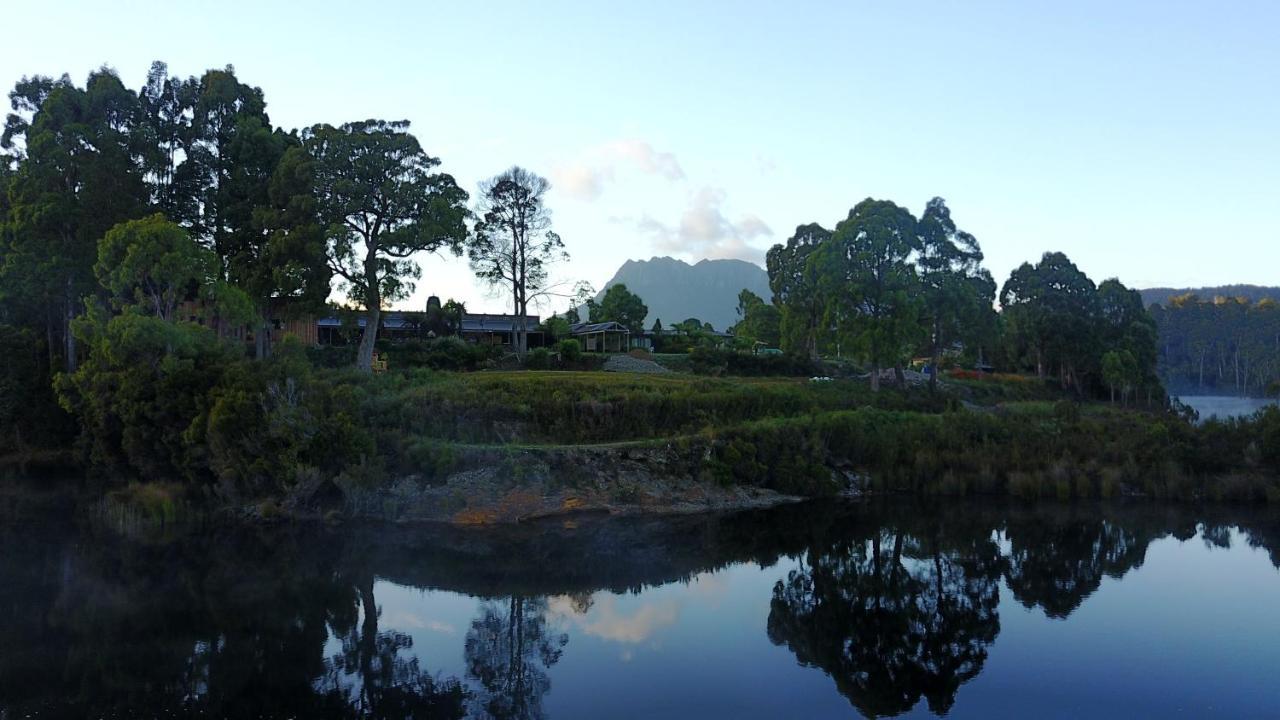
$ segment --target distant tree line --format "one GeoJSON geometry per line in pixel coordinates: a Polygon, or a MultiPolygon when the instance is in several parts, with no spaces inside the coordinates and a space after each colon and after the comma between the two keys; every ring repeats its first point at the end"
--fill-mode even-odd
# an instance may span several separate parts
{"type": "Polygon", "coordinates": [[[822,355],[854,358],[870,369],[870,384],[878,388],[882,369],[893,369],[901,383],[906,361],[925,356],[938,369],[945,355],[958,353],[977,365],[993,364],[1010,371],[1034,371],[1040,379],[1055,378],[1061,386],[1083,396],[1107,393],[1124,400],[1140,396],[1151,402],[1164,398],[1156,368],[1156,326],[1137,293],[1113,278],[1097,286],[1062,253],[1046,253],[1037,264],[1025,263],[1013,271],[998,293],[1000,312],[996,312],[997,286],[985,267],[978,239],[957,227],[944,200],[934,197],[919,218],[894,202],[866,199],[830,230],[816,223],[801,225],[785,243],[775,245],[766,255],[774,311],[746,296],[741,297],[739,331],[767,343],[776,337],[783,350],[816,358],[822,355]]]}
{"type": "Polygon", "coordinates": [[[1223,394],[1250,396],[1275,396],[1280,388],[1280,304],[1270,298],[1252,302],[1242,297],[1216,297],[1208,300],[1189,294],[1171,298],[1166,304],[1153,305],[1150,310],[1158,329],[1160,367],[1164,382],[1173,392],[1223,394]]]}

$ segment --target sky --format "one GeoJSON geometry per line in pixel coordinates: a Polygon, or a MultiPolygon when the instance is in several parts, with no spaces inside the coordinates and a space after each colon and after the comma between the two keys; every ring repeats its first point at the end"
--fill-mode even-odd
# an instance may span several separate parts
{"type": "MultiPolygon", "coordinates": [[[[232,64],[242,81],[263,88],[272,122],[287,129],[372,118],[407,119],[423,146],[474,197],[477,183],[517,163],[552,180],[548,204],[572,260],[552,271],[558,282],[589,281],[599,289],[625,260],[667,255],[687,260],[732,257],[762,263],[764,252],[807,222],[833,227],[863,197],[893,200],[919,214],[932,196],[945,198],[959,226],[977,236],[998,284],[1018,265],[1051,250],[1066,252],[1095,282],[1113,276],[1133,287],[1280,283],[1280,231],[1267,215],[1280,198],[1280,2],[787,2],[369,2],[53,2],[7,4],[0,53],[0,82],[9,87],[24,75],[69,75],[80,84],[95,67],[111,66],[136,90],[154,59],[184,77],[232,64]]],[[[463,299],[471,310],[501,311],[508,300],[475,280],[465,259],[429,257],[408,308],[421,307],[429,294],[463,299]]]]}

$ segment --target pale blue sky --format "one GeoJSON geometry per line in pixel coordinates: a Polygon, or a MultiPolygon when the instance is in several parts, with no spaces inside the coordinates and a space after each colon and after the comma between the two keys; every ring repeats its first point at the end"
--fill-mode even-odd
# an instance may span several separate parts
{"type": "MultiPolygon", "coordinates": [[[[69,73],[79,83],[96,66],[110,64],[136,89],[155,58],[183,77],[232,63],[244,81],[264,88],[272,121],[288,128],[376,117],[409,119],[422,143],[473,194],[477,182],[517,162],[552,178],[555,221],[574,259],[559,275],[600,285],[628,258],[733,256],[756,260],[803,222],[832,225],[864,196],[891,199],[918,212],[932,195],[945,196],[959,224],[979,237],[998,283],[1019,263],[1049,250],[1063,250],[1097,281],[1114,275],[1133,286],[1280,282],[1280,231],[1267,219],[1280,199],[1280,2],[965,2],[329,3],[260,2],[28,2],[6,6],[0,80],[7,87],[23,75],[69,73]]],[[[428,261],[413,306],[431,293],[464,298],[472,309],[500,309],[506,302],[476,286],[464,261],[428,261]]]]}

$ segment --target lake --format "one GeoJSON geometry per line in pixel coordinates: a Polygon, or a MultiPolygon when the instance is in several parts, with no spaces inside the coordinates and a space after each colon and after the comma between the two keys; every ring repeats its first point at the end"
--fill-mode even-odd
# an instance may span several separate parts
{"type": "Polygon", "coordinates": [[[129,717],[830,718],[894,716],[1005,717],[1280,717],[1280,515],[1276,510],[1172,507],[1153,503],[1101,505],[828,501],[719,516],[585,518],[498,529],[304,524],[121,535],[62,511],[49,517],[9,508],[0,524],[0,717],[129,717]]]}
{"type": "Polygon", "coordinates": [[[1250,415],[1267,406],[1277,404],[1274,399],[1253,398],[1230,396],[1182,396],[1176,399],[1196,410],[1201,421],[1207,420],[1211,417],[1217,417],[1223,419],[1250,415]]]}

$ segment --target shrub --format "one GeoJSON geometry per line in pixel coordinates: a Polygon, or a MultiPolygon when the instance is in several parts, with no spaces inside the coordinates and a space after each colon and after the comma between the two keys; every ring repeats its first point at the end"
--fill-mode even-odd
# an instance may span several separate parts
{"type": "Polygon", "coordinates": [[[582,355],[581,345],[579,341],[575,339],[569,338],[560,341],[557,346],[561,361],[567,365],[574,365],[579,361],[582,355]]]}
{"type": "Polygon", "coordinates": [[[379,349],[388,356],[390,370],[421,368],[458,371],[475,371],[502,354],[502,347],[468,342],[456,337],[445,337],[432,340],[380,343],[379,349]]]}
{"type": "Polygon", "coordinates": [[[827,374],[823,368],[817,363],[806,357],[792,354],[776,355],[759,355],[707,346],[699,346],[692,349],[688,355],[690,369],[697,374],[717,376],[724,375],[748,377],[755,376],[810,377],[827,374]]]}
{"type": "Polygon", "coordinates": [[[534,349],[528,353],[525,359],[524,364],[527,369],[534,370],[545,370],[550,369],[551,363],[551,355],[549,350],[544,347],[534,349]]]}

